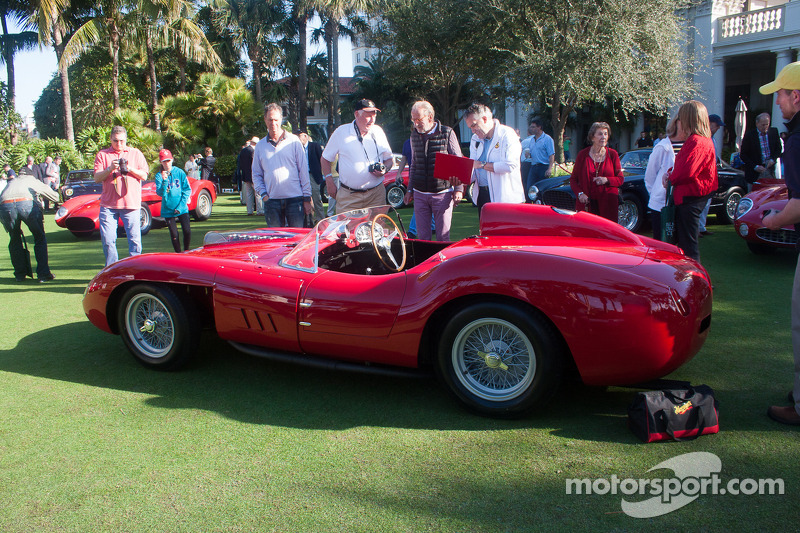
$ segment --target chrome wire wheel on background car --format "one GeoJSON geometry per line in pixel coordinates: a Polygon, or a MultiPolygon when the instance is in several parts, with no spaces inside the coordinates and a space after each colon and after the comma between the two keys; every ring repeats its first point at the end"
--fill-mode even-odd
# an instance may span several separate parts
{"type": "Polygon", "coordinates": [[[200,329],[194,310],[194,306],[185,304],[169,287],[147,284],[138,284],[129,288],[121,298],[117,316],[120,333],[125,344],[138,361],[148,367],[164,369],[174,369],[185,363],[195,351],[199,343],[200,329]]]}
{"type": "Polygon", "coordinates": [[[641,204],[637,198],[633,195],[628,194],[622,197],[618,207],[618,223],[622,226],[630,231],[635,232],[639,230],[642,225],[644,212],[641,204]]]}
{"type": "Polygon", "coordinates": [[[549,399],[560,382],[563,362],[560,345],[552,325],[536,311],[504,303],[482,303],[472,305],[455,314],[444,329],[440,342],[437,364],[437,373],[456,397],[467,408],[479,414],[498,417],[517,417],[549,399]]]}
{"type": "Polygon", "coordinates": [[[394,184],[387,188],[387,204],[396,209],[401,208],[405,206],[404,198],[406,193],[406,189],[402,186],[398,184],[394,184]]]}
{"type": "Polygon", "coordinates": [[[213,208],[213,202],[210,193],[203,189],[198,195],[196,207],[193,213],[196,221],[204,221],[209,219],[213,208]]]}
{"type": "Polygon", "coordinates": [[[736,218],[739,205],[742,199],[742,194],[738,191],[733,191],[727,195],[725,199],[724,210],[723,216],[721,218],[724,223],[733,223],[736,218]]]}

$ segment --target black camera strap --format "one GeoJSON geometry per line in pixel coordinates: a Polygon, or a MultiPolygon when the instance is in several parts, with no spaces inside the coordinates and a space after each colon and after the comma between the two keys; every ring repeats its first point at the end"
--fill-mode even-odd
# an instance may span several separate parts
{"type": "MultiPolygon", "coordinates": [[[[364,144],[364,139],[356,122],[354,120],[353,125],[358,139],[361,144],[368,162],[372,162],[367,152],[366,148],[364,144]]],[[[380,162],[380,154],[376,139],[374,135],[372,137],[375,145],[376,151],[376,162],[380,162]]]]}

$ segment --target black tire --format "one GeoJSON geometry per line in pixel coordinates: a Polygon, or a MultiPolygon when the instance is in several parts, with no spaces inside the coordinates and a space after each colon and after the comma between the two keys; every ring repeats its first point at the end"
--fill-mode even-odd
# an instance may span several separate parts
{"type": "Polygon", "coordinates": [[[452,316],[443,331],[438,348],[437,373],[453,395],[469,410],[481,415],[502,418],[512,418],[521,416],[550,399],[561,380],[564,358],[561,346],[552,325],[535,311],[503,303],[482,303],[469,306],[452,316]]]}
{"type": "Polygon", "coordinates": [[[210,218],[213,207],[213,202],[210,193],[203,189],[198,195],[196,207],[191,213],[196,221],[204,221],[210,218]]]}
{"type": "Polygon", "coordinates": [[[640,199],[634,194],[624,194],[618,209],[618,224],[633,232],[637,232],[641,227],[643,223],[645,214],[643,205],[640,199]]]}
{"type": "Polygon", "coordinates": [[[201,330],[194,306],[185,304],[171,288],[152,284],[138,284],[127,289],[120,302],[117,312],[119,331],[125,345],[138,361],[146,367],[163,370],[174,370],[184,365],[195,352],[199,343],[201,330]]]}
{"type": "Polygon", "coordinates": [[[757,243],[747,242],[748,249],[753,253],[759,255],[767,255],[775,253],[776,249],[774,247],[762,244],[757,243]]]}
{"type": "Polygon", "coordinates": [[[734,189],[725,196],[723,204],[719,209],[717,217],[717,220],[725,224],[732,224],[735,220],[738,205],[743,196],[743,191],[738,189],[734,189]]]}
{"type": "Polygon", "coordinates": [[[146,235],[150,230],[152,226],[153,219],[148,205],[142,204],[140,209],[141,223],[140,227],[142,236],[146,235]]]}
{"type": "Polygon", "coordinates": [[[396,183],[386,187],[386,198],[387,204],[396,209],[400,209],[406,205],[404,199],[406,192],[406,188],[403,186],[396,183]]]}

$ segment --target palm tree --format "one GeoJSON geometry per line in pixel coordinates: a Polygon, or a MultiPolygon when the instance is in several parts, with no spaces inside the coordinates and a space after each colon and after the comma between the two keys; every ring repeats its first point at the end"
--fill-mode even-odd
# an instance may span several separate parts
{"type": "Polygon", "coordinates": [[[74,131],[68,67],[61,62],[69,31],[78,26],[78,18],[81,14],[88,13],[94,3],[86,0],[39,0],[38,7],[31,16],[31,22],[35,23],[39,31],[39,43],[54,47],[59,64],[58,69],[62,92],[64,121],[64,135],[66,140],[74,143],[74,131]]]}
{"type": "Polygon", "coordinates": [[[151,125],[154,130],[160,131],[160,119],[156,110],[158,105],[158,91],[155,61],[155,49],[175,45],[181,57],[200,62],[215,71],[222,67],[220,60],[200,28],[191,20],[192,4],[186,0],[139,0],[137,11],[141,21],[131,31],[131,42],[143,49],[147,62],[147,71],[150,84],[150,97],[151,125]]]}
{"type": "Polygon", "coordinates": [[[252,73],[256,100],[260,105],[262,101],[261,73],[268,60],[277,57],[280,52],[279,46],[272,38],[274,34],[274,28],[281,24],[286,18],[281,0],[223,0],[224,7],[216,12],[216,25],[221,29],[225,30],[231,35],[238,46],[246,52],[252,66],[252,73]]]}
{"type": "Polygon", "coordinates": [[[159,110],[163,118],[167,145],[182,151],[188,148],[196,149],[205,145],[211,146],[218,153],[238,151],[242,138],[253,132],[252,128],[258,124],[258,108],[251,92],[247,89],[243,80],[216,74],[207,73],[202,75],[191,93],[182,93],[164,98],[159,110]]]}
{"type": "Polygon", "coordinates": [[[352,22],[363,24],[363,20],[354,15],[360,12],[367,12],[375,3],[371,0],[316,0],[315,5],[318,12],[324,23],[323,29],[329,61],[328,62],[328,129],[329,133],[340,124],[341,118],[338,111],[339,101],[339,78],[338,45],[340,33],[346,32],[351,35],[349,27],[341,25],[344,18],[350,16],[352,22]]]}
{"type": "Polygon", "coordinates": [[[65,67],[74,63],[81,54],[96,45],[104,38],[109,39],[109,49],[112,62],[112,94],[114,113],[119,112],[120,108],[119,81],[119,54],[123,37],[135,28],[138,22],[138,17],[132,0],[97,0],[95,7],[95,16],[78,28],[66,44],[59,64],[63,63],[65,67]]]}
{"type": "Polygon", "coordinates": [[[25,20],[27,16],[26,9],[30,9],[28,3],[14,0],[0,0],[0,24],[2,28],[2,35],[0,35],[0,46],[2,46],[2,61],[6,64],[7,76],[7,102],[11,109],[15,109],[15,81],[14,56],[21,51],[34,49],[38,43],[38,37],[36,31],[28,31],[32,28],[25,20]],[[9,18],[23,27],[23,31],[16,33],[10,33],[8,27],[9,18]]]}

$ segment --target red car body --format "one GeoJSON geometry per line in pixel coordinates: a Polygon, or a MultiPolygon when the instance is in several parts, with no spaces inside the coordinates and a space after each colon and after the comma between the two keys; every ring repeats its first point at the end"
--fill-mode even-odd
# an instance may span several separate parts
{"type": "Polygon", "coordinates": [[[734,223],[737,234],[745,240],[749,249],[755,253],[768,253],[776,249],[790,249],[794,251],[798,236],[793,225],[787,225],[776,231],[770,230],[763,225],[762,221],[767,211],[779,211],[783,209],[788,201],[788,190],[783,179],[762,179],[753,184],[753,190],[740,201],[734,223]]]}
{"type": "MultiPolygon", "coordinates": [[[[67,228],[75,235],[81,237],[87,237],[99,230],[100,194],[85,194],[79,196],[75,196],[65,201],[55,214],[55,222],[61,227],[67,228]]],[[[211,181],[188,178],[192,191],[188,204],[188,208],[195,220],[207,220],[210,216],[213,204],[216,200],[216,189],[211,181]]],[[[148,180],[142,183],[142,235],[146,234],[150,229],[153,218],[161,218],[161,197],[156,195],[155,180],[148,180]]],[[[121,219],[119,226],[123,227],[121,219]]]]}
{"type": "Polygon", "coordinates": [[[705,342],[710,324],[712,293],[708,275],[698,263],[684,256],[677,247],[634,234],[616,224],[586,213],[570,213],[547,206],[488,204],[482,214],[479,236],[452,243],[403,239],[387,220],[388,206],[344,213],[322,221],[313,229],[263,230],[209,234],[203,247],[181,254],[146,254],[121,260],[101,271],[89,285],[83,302],[86,316],[98,328],[121,336],[136,358],[147,366],[165,369],[178,367],[193,354],[203,319],[223,338],[244,352],[291,361],[344,366],[356,370],[379,370],[394,367],[434,369],[457,399],[474,412],[492,416],[518,416],[548,399],[566,371],[575,370],[584,383],[595,385],[630,384],[665,376],[693,357],[705,342]]]}

